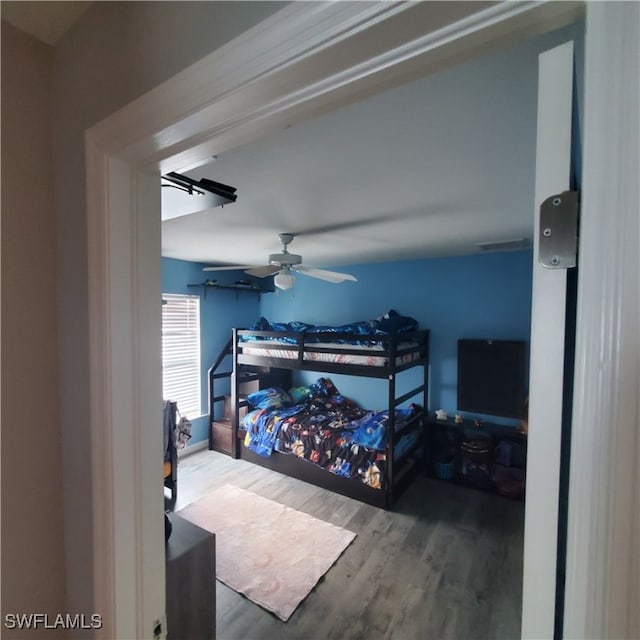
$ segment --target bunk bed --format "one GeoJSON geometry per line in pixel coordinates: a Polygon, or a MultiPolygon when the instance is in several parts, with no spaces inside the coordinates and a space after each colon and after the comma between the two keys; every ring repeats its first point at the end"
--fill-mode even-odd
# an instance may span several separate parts
{"type": "Polygon", "coordinates": [[[419,329],[387,332],[357,327],[357,334],[337,328],[317,327],[292,322],[283,330],[266,330],[258,323],[259,329],[234,329],[231,341],[233,364],[231,379],[230,411],[231,455],[376,506],[389,508],[419,466],[420,453],[424,443],[424,425],[428,403],[429,330],[419,329]],[[259,420],[265,423],[269,417],[268,410],[251,406],[250,401],[259,389],[271,392],[282,390],[285,396],[294,371],[309,371],[324,374],[305,390],[311,405],[300,405],[301,398],[291,402],[285,411],[279,410],[278,439],[273,441],[267,454],[250,444],[255,437],[254,425],[259,420]],[[343,397],[329,377],[332,373],[384,380],[387,392],[383,407],[370,412],[354,409],[352,401],[343,397]],[[335,439],[327,447],[344,444],[344,438],[354,438],[353,450],[358,452],[358,472],[344,473],[335,463],[322,465],[317,459],[317,452],[300,451],[300,433],[317,444],[327,434],[335,439]],[[319,404],[330,406],[331,418],[320,417],[320,421],[335,420],[342,406],[348,412],[336,421],[349,425],[349,431],[325,429],[322,436],[308,430],[318,418],[314,412],[319,404]],[[417,368],[420,373],[418,385],[399,394],[398,373],[417,368]],[[355,432],[377,433],[378,439],[370,450],[355,439],[355,432]]]}

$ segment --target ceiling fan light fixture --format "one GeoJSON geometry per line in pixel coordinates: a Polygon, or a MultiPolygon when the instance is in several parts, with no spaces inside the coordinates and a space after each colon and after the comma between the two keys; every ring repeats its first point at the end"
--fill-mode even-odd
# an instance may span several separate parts
{"type": "Polygon", "coordinates": [[[295,282],[294,272],[336,284],[346,281],[357,282],[357,278],[349,274],[308,267],[301,264],[302,256],[288,252],[287,246],[293,239],[293,234],[284,233],[278,234],[283,245],[282,253],[269,255],[269,264],[261,266],[249,265],[236,265],[203,267],[203,271],[207,272],[214,271],[241,270],[254,277],[263,278],[274,276],[274,285],[281,290],[287,290],[293,287],[295,282]]]}
{"type": "Polygon", "coordinates": [[[292,273],[288,270],[283,269],[274,276],[274,282],[275,286],[283,290],[288,290],[293,286],[295,279],[292,273]]]}

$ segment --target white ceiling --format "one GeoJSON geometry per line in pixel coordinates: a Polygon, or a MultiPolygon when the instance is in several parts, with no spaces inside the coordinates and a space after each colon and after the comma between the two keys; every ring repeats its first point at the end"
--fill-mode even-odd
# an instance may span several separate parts
{"type": "MultiPolygon", "coordinates": [[[[480,252],[476,244],[523,239],[532,243],[537,79],[537,52],[549,45],[547,36],[504,50],[351,105],[225,153],[210,164],[188,173],[195,178],[205,177],[237,187],[237,202],[162,222],[163,256],[213,264],[267,264],[267,254],[279,251],[278,232],[297,234],[290,251],[302,254],[306,265],[320,267],[480,252]]],[[[166,206],[162,217],[173,215],[166,206]]]]}
{"type": "MultiPolygon", "coordinates": [[[[548,46],[549,36],[539,38],[379,95],[221,155],[216,161],[188,174],[195,178],[206,177],[238,187],[238,199],[235,203],[164,221],[162,228],[162,255],[210,264],[266,264],[268,254],[279,251],[278,232],[293,232],[296,236],[290,250],[303,255],[305,265],[332,266],[479,252],[478,243],[532,239],[537,52],[548,46]]],[[[88,2],[2,2],[2,18],[48,44],[54,44],[92,3],[88,2]]],[[[163,219],[174,216],[175,190],[163,189],[163,201],[173,192],[172,205],[163,205],[163,219]]]]}
{"type": "MultiPolygon", "coordinates": [[[[293,232],[296,236],[290,251],[302,254],[308,266],[332,266],[480,252],[477,244],[524,239],[532,243],[537,63],[537,52],[549,46],[548,35],[496,53],[343,108],[219,156],[215,162],[188,173],[195,178],[205,177],[238,187],[238,202],[171,219],[175,214],[176,190],[163,188],[162,255],[211,264],[266,264],[268,254],[280,251],[278,232],[293,232]]],[[[20,2],[2,1],[2,18],[48,44],[54,44],[92,3],[88,2],[20,2]]]]}

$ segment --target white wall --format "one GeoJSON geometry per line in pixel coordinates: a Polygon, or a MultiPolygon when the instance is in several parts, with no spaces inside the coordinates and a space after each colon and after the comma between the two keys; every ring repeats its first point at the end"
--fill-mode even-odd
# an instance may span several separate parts
{"type": "MultiPolygon", "coordinates": [[[[66,610],[62,502],[61,424],[59,416],[55,260],[54,244],[55,224],[51,162],[51,49],[2,21],[2,203],[2,497],[2,619],[6,614],[38,612],[53,615],[66,610]]],[[[16,632],[10,637],[34,637],[33,631],[16,632]]],[[[50,631],[47,637],[60,637],[58,633],[50,631]]]]}
{"type": "Polygon", "coordinates": [[[57,218],[56,236],[62,435],[64,454],[64,508],[69,604],[71,610],[90,612],[92,597],[92,545],[89,515],[91,511],[91,470],[89,416],[89,390],[87,240],[85,197],[84,136],[85,130],[282,7],[284,3],[254,2],[108,2],[95,4],[56,47],[54,61],[54,171],[57,218]]]}

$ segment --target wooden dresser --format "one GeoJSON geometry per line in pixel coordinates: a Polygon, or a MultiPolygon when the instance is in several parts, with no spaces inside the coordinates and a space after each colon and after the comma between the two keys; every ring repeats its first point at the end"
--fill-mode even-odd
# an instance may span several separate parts
{"type": "Polygon", "coordinates": [[[168,640],[215,640],[216,610],[215,547],[215,535],[197,526],[175,514],[170,514],[172,533],[166,545],[166,599],[168,640]]]}

